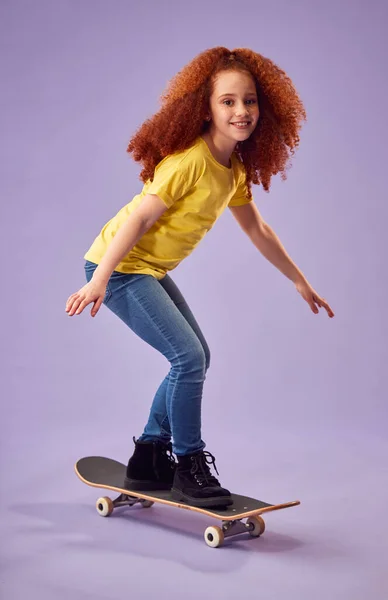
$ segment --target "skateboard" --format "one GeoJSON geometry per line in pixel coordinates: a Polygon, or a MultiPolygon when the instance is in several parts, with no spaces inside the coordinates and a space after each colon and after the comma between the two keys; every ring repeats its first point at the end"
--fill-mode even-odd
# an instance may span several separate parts
{"type": "Polygon", "coordinates": [[[294,501],[281,504],[271,504],[246,496],[232,494],[233,504],[226,507],[201,508],[173,500],[170,491],[146,491],[132,490],[125,486],[126,465],[109,458],[94,456],[82,458],[75,463],[75,471],[78,477],[85,483],[93,487],[103,488],[117,492],[119,496],[113,500],[108,497],[99,497],[96,502],[96,508],[99,515],[105,517],[110,516],[115,508],[139,504],[144,508],[150,508],[155,502],[200,513],[219,520],[222,522],[221,526],[208,526],[204,533],[204,538],[207,545],[214,548],[222,545],[226,537],[237,535],[246,532],[252,537],[258,537],[264,533],[265,523],[261,515],[268,512],[279,510],[299,505],[301,501],[294,501]]]}

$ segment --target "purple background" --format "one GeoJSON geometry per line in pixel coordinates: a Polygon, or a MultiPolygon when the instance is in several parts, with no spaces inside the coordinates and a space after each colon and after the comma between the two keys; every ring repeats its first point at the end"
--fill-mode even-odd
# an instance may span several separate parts
{"type": "Polygon", "coordinates": [[[383,1],[197,2],[1,0],[1,141],[2,302],[1,527],[1,598],[11,599],[118,599],[129,593],[137,598],[257,598],[382,600],[388,596],[387,443],[386,190],[387,5],[383,1]],[[89,308],[79,317],[69,318],[64,311],[67,297],[84,285],[83,255],[105,222],[140,190],[139,167],[125,152],[131,134],[160,107],[158,99],[169,79],[198,53],[216,45],[247,47],[270,57],[289,73],[304,101],[309,119],[286,182],[275,179],[269,196],[256,186],[252,189],[259,209],[318,293],[326,297],[337,315],[331,321],[322,310],[315,316],[287,279],[261,256],[227,212],[195,252],[172,274],[192,308],[213,352],[203,400],[203,435],[216,459],[221,482],[235,491],[273,502],[301,499],[301,507],[268,515],[266,533],[261,539],[233,538],[221,549],[209,549],[202,538],[205,527],[219,522],[192,513],[155,505],[151,510],[128,509],[102,520],[93,506],[101,491],[85,486],[74,476],[73,465],[80,456],[97,453],[126,461],[133,449],[132,436],[141,434],[154,392],[169,368],[164,358],[137,338],[104,306],[94,320],[89,308]]]}

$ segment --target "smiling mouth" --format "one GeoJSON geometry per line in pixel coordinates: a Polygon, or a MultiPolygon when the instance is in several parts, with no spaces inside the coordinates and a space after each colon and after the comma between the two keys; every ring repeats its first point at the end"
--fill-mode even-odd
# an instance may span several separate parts
{"type": "Polygon", "coordinates": [[[252,123],[249,121],[245,121],[243,122],[232,122],[231,124],[237,127],[238,128],[243,128],[247,127],[252,123]]]}

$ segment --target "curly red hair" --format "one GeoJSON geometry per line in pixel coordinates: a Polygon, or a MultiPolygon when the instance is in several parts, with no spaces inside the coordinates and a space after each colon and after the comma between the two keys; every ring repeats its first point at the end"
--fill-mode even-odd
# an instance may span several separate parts
{"type": "Polygon", "coordinates": [[[271,176],[280,172],[282,179],[286,179],[286,165],[299,143],[300,139],[298,134],[302,120],[306,121],[305,109],[290,78],[272,61],[249,49],[239,48],[231,51],[224,47],[216,47],[202,52],[173,77],[161,98],[161,109],[151,118],[146,120],[131,139],[127,149],[135,161],[142,162],[143,168],[139,177],[144,183],[153,177],[155,166],[166,156],[186,149],[211,125],[204,119],[210,107],[209,103],[215,77],[220,71],[233,70],[248,73],[253,77],[256,87],[260,113],[258,125],[247,140],[237,143],[235,150],[245,168],[249,199],[251,196],[251,183],[262,185],[264,190],[269,192],[271,176]]]}

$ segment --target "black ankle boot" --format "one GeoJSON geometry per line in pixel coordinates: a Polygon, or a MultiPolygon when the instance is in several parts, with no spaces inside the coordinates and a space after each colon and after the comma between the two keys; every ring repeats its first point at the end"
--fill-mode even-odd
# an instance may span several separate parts
{"type": "Polygon", "coordinates": [[[219,482],[210,472],[209,464],[213,464],[215,469],[218,474],[215,464],[215,459],[213,455],[206,451],[202,451],[189,455],[178,457],[178,465],[175,474],[172,490],[172,495],[173,499],[179,502],[186,502],[192,506],[201,507],[227,506],[233,503],[229,490],[221,487],[219,482]]]}
{"type": "Polygon", "coordinates": [[[167,444],[156,441],[136,441],[134,436],[135,449],[134,453],[129,460],[126,473],[125,484],[129,489],[146,491],[159,490],[170,490],[173,482],[176,468],[176,462],[172,455],[172,447],[171,442],[167,444]]]}

